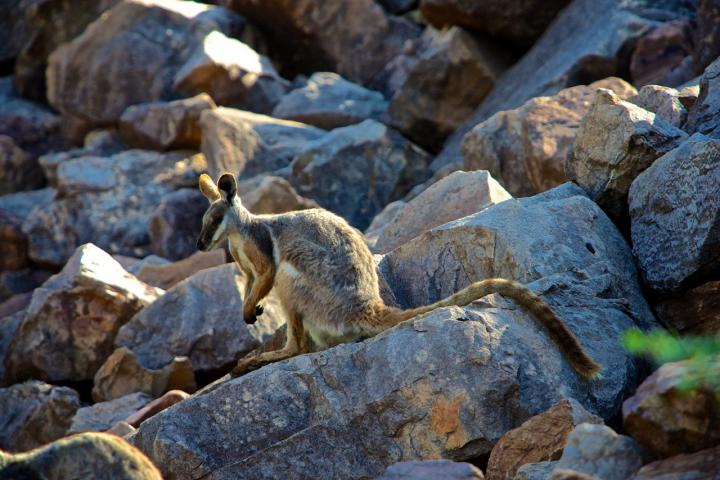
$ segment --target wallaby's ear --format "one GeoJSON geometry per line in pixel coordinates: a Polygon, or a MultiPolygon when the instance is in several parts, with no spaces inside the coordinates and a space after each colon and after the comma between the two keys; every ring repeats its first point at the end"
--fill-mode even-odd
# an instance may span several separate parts
{"type": "Polygon", "coordinates": [[[237,192],[237,184],[235,178],[232,174],[228,173],[223,173],[218,181],[218,187],[223,197],[228,203],[232,204],[237,192]]]}
{"type": "Polygon", "coordinates": [[[201,192],[211,203],[221,198],[221,194],[215,184],[212,180],[209,175],[205,174],[201,174],[199,178],[199,188],[201,192]]]}

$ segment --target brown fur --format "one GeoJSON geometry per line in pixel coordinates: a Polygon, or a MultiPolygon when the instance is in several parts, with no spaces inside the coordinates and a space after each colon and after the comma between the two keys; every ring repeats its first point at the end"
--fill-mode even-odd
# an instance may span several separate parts
{"type": "Polygon", "coordinates": [[[231,254],[247,279],[243,311],[245,322],[254,323],[262,308],[257,304],[274,288],[288,316],[287,341],[282,349],[269,352],[258,352],[239,361],[234,373],[239,374],[307,351],[305,329],[317,347],[322,348],[374,335],[404,321],[437,308],[456,305],[463,306],[491,293],[498,293],[514,300],[527,309],[544,326],[570,363],[581,376],[591,379],[598,376],[601,368],[584,351],[577,339],[547,305],[535,294],[519,283],[503,279],[488,279],[474,283],[445,299],[424,307],[402,310],[385,305],[379,294],[379,284],[373,257],[361,235],[343,219],[325,210],[314,209],[275,215],[253,215],[243,207],[236,193],[236,183],[231,174],[224,174],[215,186],[206,174],[200,177],[200,189],[211,203],[204,217],[198,248],[209,251],[228,238],[231,254]]]}

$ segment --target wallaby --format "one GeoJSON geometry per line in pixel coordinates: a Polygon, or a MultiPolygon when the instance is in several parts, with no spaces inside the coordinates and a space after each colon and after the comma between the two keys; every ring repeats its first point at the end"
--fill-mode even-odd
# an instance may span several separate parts
{"type": "Polygon", "coordinates": [[[267,364],[308,352],[305,330],[319,349],[372,336],[413,317],[446,306],[464,306],[488,294],[497,293],[513,299],[529,311],[547,330],[569,362],[580,375],[588,379],[598,377],[601,367],[588,356],[574,335],[542,300],[523,285],[506,279],[488,279],[476,282],[447,298],[427,306],[402,310],[385,304],[380,295],[378,278],[372,254],[360,234],[343,219],[323,209],[312,209],[273,215],[254,215],[243,206],[238,196],[236,179],[232,174],[224,173],[216,185],[206,173],[200,176],[199,189],[211,203],[204,216],[197,248],[204,251],[216,248],[227,238],[231,254],[246,278],[243,312],[244,321],[251,325],[263,311],[259,303],[273,287],[287,315],[286,345],[279,350],[252,354],[240,359],[232,374],[239,375],[267,364]]]}

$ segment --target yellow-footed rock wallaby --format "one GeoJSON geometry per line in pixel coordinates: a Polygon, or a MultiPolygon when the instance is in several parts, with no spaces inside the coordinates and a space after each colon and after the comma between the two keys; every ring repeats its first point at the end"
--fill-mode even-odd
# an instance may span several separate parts
{"type": "Polygon", "coordinates": [[[319,349],[372,336],[413,317],[446,306],[463,306],[491,293],[498,293],[514,300],[528,310],[546,329],[575,370],[586,379],[596,378],[601,368],[587,355],[574,335],[542,300],[523,285],[506,279],[488,279],[476,282],[447,298],[427,306],[403,310],[385,305],[380,295],[378,278],[372,254],[360,234],[343,219],[323,209],[312,209],[273,215],[254,215],[244,208],[237,194],[237,184],[233,174],[224,173],[216,185],[206,173],[200,176],[199,188],[211,203],[203,218],[202,230],[197,245],[199,250],[211,250],[228,239],[231,253],[246,279],[243,313],[244,322],[252,324],[263,311],[258,303],[274,288],[287,316],[286,346],[278,350],[253,354],[240,360],[232,373],[238,375],[266,364],[308,352],[305,330],[319,349]]]}

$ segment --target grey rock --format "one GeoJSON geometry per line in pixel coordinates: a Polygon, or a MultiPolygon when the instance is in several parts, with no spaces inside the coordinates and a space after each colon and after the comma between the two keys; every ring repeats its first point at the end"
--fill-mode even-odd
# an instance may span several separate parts
{"type": "Polygon", "coordinates": [[[202,131],[199,124],[200,116],[204,110],[216,108],[215,101],[208,95],[204,93],[194,97],[167,102],[153,102],[130,106],[123,112],[118,121],[119,131],[127,143],[134,147],[161,150],[190,148],[199,150],[202,131]]]}
{"type": "Polygon", "coordinates": [[[687,134],[668,123],[654,114],[622,100],[610,91],[601,89],[597,91],[590,110],[582,121],[566,164],[566,176],[586,190],[591,198],[612,218],[621,224],[627,221],[627,195],[633,180],[659,157],[675,148],[687,138],[687,134]]]}
{"type": "Polygon", "coordinates": [[[40,478],[51,480],[90,478],[101,480],[162,480],[160,473],[145,456],[118,436],[102,433],[88,432],[56,441],[26,454],[12,455],[0,454],[0,476],[4,478],[40,478]]]}
{"type": "Polygon", "coordinates": [[[242,18],[223,8],[173,0],[144,2],[129,0],[117,4],[85,29],[82,34],[53,51],[48,59],[47,78],[47,96],[50,104],[67,118],[79,124],[78,129],[83,130],[114,123],[129,105],[177,98],[178,93],[174,84],[174,77],[203,45],[208,35],[238,34],[244,25],[242,18]]]}
{"type": "Polygon", "coordinates": [[[416,143],[431,150],[437,150],[445,139],[469,116],[493,87],[497,78],[504,69],[506,61],[494,45],[476,40],[472,35],[457,27],[439,32],[428,30],[424,35],[424,47],[392,97],[388,111],[389,123],[416,143]]]}
{"type": "Polygon", "coordinates": [[[29,267],[29,259],[27,255],[28,245],[28,238],[22,230],[22,225],[34,207],[51,202],[55,191],[51,189],[40,189],[0,196],[0,272],[9,270],[16,271],[29,267]]]}
{"type": "Polygon", "coordinates": [[[108,430],[117,422],[125,419],[129,416],[142,408],[152,400],[150,396],[144,393],[133,393],[110,401],[97,403],[89,406],[78,409],[67,432],[68,435],[78,433],[92,431],[99,432],[108,430]]]}
{"type": "Polygon", "coordinates": [[[710,64],[720,56],[720,2],[717,0],[700,0],[697,5],[696,26],[694,38],[695,49],[693,55],[693,64],[696,73],[700,73],[710,64]]]}
{"type": "Polygon", "coordinates": [[[688,119],[684,129],[691,133],[702,133],[716,138],[720,138],[720,115],[717,107],[720,102],[720,57],[707,67],[700,79],[700,88],[699,95],[697,100],[689,112],[688,119]]]}
{"type": "Polygon", "coordinates": [[[35,4],[41,3],[40,0],[17,0],[10,2],[3,3],[4,15],[0,19],[0,51],[0,63],[6,64],[14,60],[28,41],[32,34],[32,30],[29,25],[27,12],[32,9],[35,4]]]}
{"type": "Polygon", "coordinates": [[[8,375],[16,381],[31,378],[37,378],[52,381],[81,381],[91,379],[113,349],[112,344],[118,329],[135,313],[161,295],[164,291],[144,284],[123,270],[121,266],[106,253],[90,243],[79,248],[60,273],[52,277],[33,292],[33,296],[14,337],[5,363],[8,375]]]}
{"type": "Polygon", "coordinates": [[[637,96],[629,100],[633,103],[648,111],[655,113],[657,117],[661,118],[678,128],[682,128],[687,118],[688,113],[680,98],[680,94],[676,89],[655,85],[645,85],[640,90],[637,96]]]}
{"type": "Polygon", "coordinates": [[[388,103],[380,92],[373,91],[351,82],[332,72],[319,72],[313,74],[302,87],[291,91],[281,98],[273,110],[272,115],[274,117],[301,122],[325,129],[331,129],[361,122],[367,119],[374,119],[379,120],[381,116],[387,109],[388,103]]]}
{"type": "Polygon", "coordinates": [[[181,189],[164,195],[158,206],[149,217],[149,233],[153,252],[160,257],[173,261],[181,260],[188,257],[197,251],[197,241],[202,225],[202,218],[207,208],[208,203],[204,196],[196,189],[181,189]]]}
{"type": "Polygon", "coordinates": [[[649,168],[635,179],[630,189],[629,200],[633,249],[646,285],[651,289],[663,291],[680,290],[688,281],[712,271],[720,265],[717,247],[720,240],[717,235],[720,175],[720,141],[711,139],[701,134],[695,134],[679,147],[660,158],[649,168]]]}
{"type": "Polygon", "coordinates": [[[0,195],[26,190],[32,190],[44,186],[45,181],[42,170],[36,159],[32,157],[20,148],[11,137],[4,135],[0,135],[0,195]]]}
{"type": "Polygon", "coordinates": [[[15,335],[25,314],[25,310],[24,308],[19,311],[8,316],[4,316],[0,317],[0,386],[5,386],[11,383],[10,379],[7,374],[5,363],[10,350],[10,346],[15,335]]]}
{"type": "Polygon", "coordinates": [[[557,464],[557,461],[544,462],[532,463],[521,466],[516,473],[514,480],[549,480],[550,477],[557,464]]]}
{"type": "Polygon", "coordinates": [[[44,106],[12,95],[0,95],[0,135],[10,136],[19,147],[26,152],[33,158],[50,151],[66,148],[66,142],[61,133],[61,120],[59,116],[44,106]]]}
{"type": "Polygon", "coordinates": [[[178,356],[187,356],[196,371],[211,371],[230,366],[241,356],[258,346],[263,339],[263,332],[267,337],[284,323],[284,316],[280,312],[279,301],[272,296],[263,302],[265,311],[255,326],[247,326],[242,319],[242,293],[244,284],[235,264],[226,264],[196,273],[168,290],[165,295],[140,312],[121,328],[115,340],[115,346],[128,348],[136,355],[143,367],[153,369],[162,368],[178,356]]]}
{"type": "Polygon", "coordinates": [[[470,463],[456,462],[449,460],[427,460],[423,461],[412,461],[402,462],[392,465],[379,477],[375,480],[432,480],[441,478],[447,480],[485,480],[482,471],[470,463]]]}
{"type": "Polygon", "coordinates": [[[354,226],[361,229],[366,228],[374,215],[390,202],[402,197],[414,185],[424,180],[427,174],[428,155],[393,130],[373,120],[367,120],[359,124],[335,129],[320,139],[308,143],[297,155],[291,166],[291,172],[288,179],[299,194],[314,200],[322,206],[342,216],[354,226]]]}
{"type": "MultiPolygon", "coordinates": [[[[27,382],[0,389],[0,438],[0,448],[7,451],[16,452],[29,450],[62,437],[70,425],[73,416],[80,406],[80,402],[77,392],[68,387],[59,387],[33,380],[27,382]]],[[[0,467],[3,462],[0,453],[0,467]]]]}
{"type": "Polygon", "coordinates": [[[4,301],[15,295],[32,292],[36,288],[46,281],[54,272],[38,268],[31,267],[18,270],[7,271],[0,273],[0,300],[4,301]]]}
{"type": "Polygon", "coordinates": [[[378,253],[387,252],[411,240],[420,234],[440,225],[477,212],[492,205],[513,198],[490,175],[487,171],[480,170],[471,172],[455,172],[441,180],[401,207],[391,220],[378,232],[376,228],[377,241],[373,250],[378,253]]]}
{"type": "Polygon", "coordinates": [[[85,156],[61,162],[57,171],[57,198],[51,203],[38,206],[29,216],[23,225],[23,230],[30,238],[29,257],[40,264],[62,266],[77,246],[90,241],[110,253],[142,258],[152,253],[148,226],[150,216],[166,194],[181,187],[196,187],[197,175],[206,168],[202,156],[180,151],[162,153],[140,150],[130,150],[119,154],[107,157],[85,156]]]}
{"type": "Polygon", "coordinates": [[[622,480],[630,478],[638,471],[643,464],[643,456],[641,448],[629,437],[615,433],[612,429],[604,425],[590,424],[586,423],[577,426],[570,434],[562,456],[557,464],[557,469],[568,469],[595,476],[601,479],[613,479],[622,480]]]}
{"type": "Polygon", "coordinates": [[[230,172],[243,178],[248,178],[263,173],[287,167],[297,153],[301,151],[306,143],[318,139],[325,134],[323,130],[301,123],[276,119],[239,110],[226,108],[220,108],[213,110],[205,111],[201,116],[202,140],[201,149],[206,158],[208,173],[216,180],[223,172],[230,172]]]}
{"type": "Polygon", "coordinates": [[[573,2],[558,15],[543,35],[526,54],[497,80],[495,87],[471,116],[448,139],[439,155],[433,163],[433,171],[459,158],[462,139],[474,126],[500,111],[516,108],[533,97],[553,95],[564,88],[620,74],[626,45],[658,22],[658,18],[665,20],[689,17],[691,13],[684,1],[672,0],[659,4],[645,0],[579,0],[573,2]]]}
{"type": "Polygon", "coordinates": [[[689,454],[677,455],[669,458],[652,462],[647,464],[641,468],[633,478],[633,480],[696,480],[717,479],[720,474],[720,468],[717,461],[720,451],[720,446],[689,454]]]}

